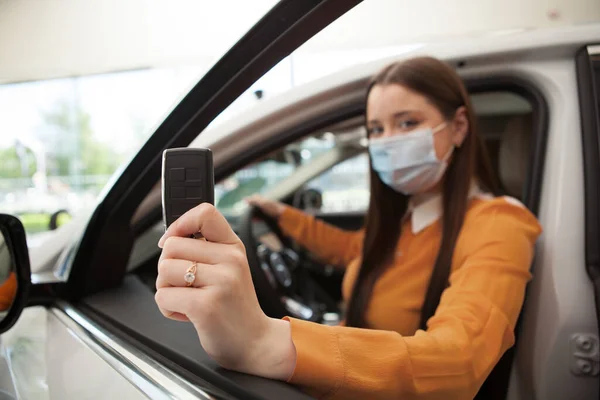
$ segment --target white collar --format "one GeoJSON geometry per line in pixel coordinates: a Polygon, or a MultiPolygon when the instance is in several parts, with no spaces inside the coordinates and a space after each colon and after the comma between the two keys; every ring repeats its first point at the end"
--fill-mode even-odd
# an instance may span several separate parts
{"type": "MultiPolygon", "coordinates": [[[[413,234],[417,234],[437,221],[443,215],[442,198],[442,194],[435,194],[422,201],[416,207],[410,199],[406,217],[410,215],[413,234]]],[[[469,191],[468,198],[470,199],[482,195],[483,193],[479,186],[473,182],[469,191]]]]}

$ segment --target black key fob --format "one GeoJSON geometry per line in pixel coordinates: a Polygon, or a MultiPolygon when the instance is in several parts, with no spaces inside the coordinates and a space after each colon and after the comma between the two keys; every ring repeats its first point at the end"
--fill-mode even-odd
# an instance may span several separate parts
{"type": "Polygon", "coordinates": [[[189,210],[202,203],[214,204],[214,176],[212,152],[208,149],[200,148],[174,148],[163,151],[161,184],[162,190],[163,221],[165,230],[178,218],[189,210]]]}

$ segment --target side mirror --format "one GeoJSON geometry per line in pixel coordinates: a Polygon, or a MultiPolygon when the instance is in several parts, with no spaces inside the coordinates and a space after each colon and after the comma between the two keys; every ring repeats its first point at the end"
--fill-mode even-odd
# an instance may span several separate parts
{"type": "Polygon", "coordinates": [[[0,334],[10,329],[18,319],[26,304],[31,286],[30,267],[28,250],[24,228],[19,219],[13,216],[5,214],[0,214],[0,334]]]}

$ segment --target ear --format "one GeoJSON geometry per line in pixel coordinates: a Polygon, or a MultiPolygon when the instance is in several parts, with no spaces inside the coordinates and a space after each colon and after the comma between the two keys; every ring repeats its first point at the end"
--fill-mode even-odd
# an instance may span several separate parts
{"type": "Polygon", "coordinates": [[[469,120],[467,116],[467,112],[466,107],[462,106],[457,109],[454,118],[452,122],[452,135],[451,139],[453,144],[457,147],[460,147],[465,139],[469,131],[469,120]]]}

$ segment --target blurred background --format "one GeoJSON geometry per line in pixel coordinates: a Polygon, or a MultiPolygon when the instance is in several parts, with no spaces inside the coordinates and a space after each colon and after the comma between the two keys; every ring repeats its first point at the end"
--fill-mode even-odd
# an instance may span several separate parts
{"type": "MultiPolygon", "coordinates": [[[[0,212],[15,214],[24,222],[30,242],[40,239],[78,214],[92,208],[103,189],[144,143],[157,126],[187,92],[233,44],[277,2],[273,0],[236,1],[176,0],[86,0],[0,0],[0,212]]],[[[217,125],[265,99],[344,68],[387,55],[413,49],[427,42],[449,41],[455,44],[472,36],[503,35],[516,31],[582,24],[600,20],[600,2],[596,0],[505,0],[501,2],[488,0],[425,0],[418,2],[403,0],[368,0],[330,26],[267,73],[212,123],[217,125]]],[[[365,207],[369,193],[349,184],[339,190],[329,187],[326,176],[314,186],[331,189],[331,195],[324,194],[324,207],[329,210],[365,207]]],[[[238,180],[259,179],[270,182],[289,175],[290,164],[262,164],[239,172],[238,176],[216,186],[217,198],[238,180]]],[[[351,177],[365,172],[366,156],[336,167],[331,173],[351,177]]],[[[325,142],[313,142],[298,150],[309,157],[329,145],[325,142]]]]}

